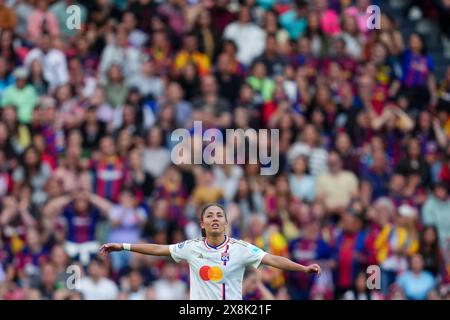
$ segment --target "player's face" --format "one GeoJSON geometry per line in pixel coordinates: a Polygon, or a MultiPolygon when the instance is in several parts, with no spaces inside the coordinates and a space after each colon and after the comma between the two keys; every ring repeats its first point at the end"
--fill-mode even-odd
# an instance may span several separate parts
{"type": "Polygon", "coordinates": [[[228,223],[225,217],[225,214],[221,208],[217,206],[212,206],[207,209],[203,215],[201,223],[201,227],[204,228],[207,235],[212,235],[216,236],[225,233],[225,230],[228,223]]]}

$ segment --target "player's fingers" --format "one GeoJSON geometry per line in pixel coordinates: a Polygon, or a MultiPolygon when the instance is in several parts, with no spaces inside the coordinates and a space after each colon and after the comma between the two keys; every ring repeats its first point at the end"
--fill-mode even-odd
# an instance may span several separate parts
{"type": "Polygon", "coordinates": [[[317,274],[319,277],[321,273],[321,269],[319,265],[316,265],[317,274]]]}

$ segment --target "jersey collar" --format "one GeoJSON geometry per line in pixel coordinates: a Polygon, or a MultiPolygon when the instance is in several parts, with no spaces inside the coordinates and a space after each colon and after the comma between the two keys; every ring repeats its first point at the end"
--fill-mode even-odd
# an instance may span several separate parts
{"type": "Polygon", "coordinates": [[[225,240],[222,243],[217,246],[212,246],[207,243],[207,238],[205,237],[203,242],[206,247],[211,250],[216,250],[220,249],[224,247],[228,244],[229,240],[229,238],[226,234],[225,236],[225,240]]]}

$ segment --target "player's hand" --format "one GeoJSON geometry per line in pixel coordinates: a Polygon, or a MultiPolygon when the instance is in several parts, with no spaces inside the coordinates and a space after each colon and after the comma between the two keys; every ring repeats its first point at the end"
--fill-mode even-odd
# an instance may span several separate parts
{"type": "Polygon", "coordinates": [[[317,264],[312,264],[308,266],[306,270],[307,273],[312,274],[316,273],[318,277],[319,275],[320,277],[321,271],[321,267],[317,264]]]}
{"type": "Polygon", "coordinates": [[[105,256],[109,253],[111,252],[118,251],[122,251],[123,249],[122,244],[116,243],[108,243],[102,245],[99,250],[100,254],[100,255],[105,256]]]}

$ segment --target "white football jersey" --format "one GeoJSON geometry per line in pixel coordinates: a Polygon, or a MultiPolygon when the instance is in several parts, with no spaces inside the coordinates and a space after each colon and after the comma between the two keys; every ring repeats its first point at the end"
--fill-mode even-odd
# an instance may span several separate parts
{"type": "Polygon", "coordinates": [[[190,300],[242,300],[242,285],[243,277],[246,267],[252,267],[257,268],[260,264],[266,252],[255,246],[244,241],[226,237],[225,241],[220,246],[214,247],[208,245],[205,238],[200,238],[186,241],[176,244],[170,245],[171,256],[177,263],[183,260],[187,261],[190,267],[190,300]]]}

